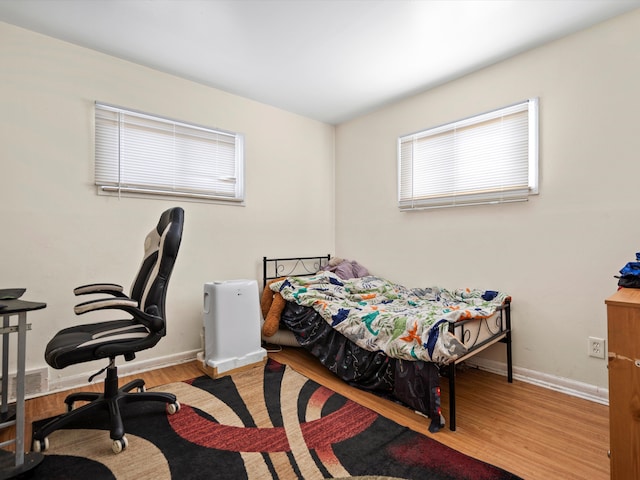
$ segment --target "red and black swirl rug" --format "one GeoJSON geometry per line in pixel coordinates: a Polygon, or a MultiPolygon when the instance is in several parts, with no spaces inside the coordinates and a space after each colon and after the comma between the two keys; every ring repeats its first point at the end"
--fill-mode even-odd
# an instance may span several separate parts
{"type": "Polygon", "coordinates": [[[381,416],[310,380],[288,367],[269,360],[264,369],[256,368],[213,380],[207,376],[163,386],[158,390],[175,392],[182,406],[177,414],[168,416],[160,404],[132,403],[123,413],[129,447],[119,455],[112,454],[106,417],[55,432],[49,437],[50,445],[43,462],[25,478],[42,479],[147,479],[151,480],[240,479],[351,479],[488,480],[519,479],[510,473],[467,456],[381,416]]]}

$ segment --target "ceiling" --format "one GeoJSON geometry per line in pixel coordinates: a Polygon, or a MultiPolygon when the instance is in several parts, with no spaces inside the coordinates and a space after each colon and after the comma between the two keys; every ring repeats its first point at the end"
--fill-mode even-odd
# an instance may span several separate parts
{"type": "Polygon", "coordinates": [[[0,0],[0,21],[15,25],[185,78],[330,124],[338,124],[387,104],[428,89],[555,39],[640,7],[640,0],[218,0],[0,0]]]}

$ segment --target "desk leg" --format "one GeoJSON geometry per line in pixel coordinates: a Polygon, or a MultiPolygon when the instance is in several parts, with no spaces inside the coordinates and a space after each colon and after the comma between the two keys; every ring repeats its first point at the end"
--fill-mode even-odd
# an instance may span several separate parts
{"type": "Polygon", "coordinates": [[[41,463],[44,458],[43,454],[39,452],[31,452],[25,453],[25,381],[26,359],[26,334],[29,327],[27,323],[27,310],[20,312],[12,312],[12,315],[18,314],[18,326],[10,326],[10,315],[2,315],[3,322],[2,335],[3,354],[2,379],[2,413],[8,407],[9,389],[8,361],[9,339],[9,334],[17,332],[17,362],[16,383],[15,420],[7,420],[3,422],[4,426],[15,425],[15,438],[2,443],[2,446],[14,443],[15,452],[0,449],[0,480],[12,478],[34,468],[41,463]]]}
{"type": "MultiPolygon", "coordinates": [[[[2,419],[6,418],[8,411],[8,398],[9,380],[8,376],[9,350],[9,333],[3,333],[2,336],[2,386],[0,414],[2,419]]],[[[3,315],[3,330],[6,332],[10,324],[10,316],[6,315],[3,315]]]]}
{"type": "Polygon", "coordinates": [[[24,427],[25,419],[25,395],[26,345],[27,319],[26,312],[19,312],[17,352],[18,350],[16,387],[16,434],[15,457],[15,465],[18,466],[24,464],[24,435],[25,431],[24,427]]]}

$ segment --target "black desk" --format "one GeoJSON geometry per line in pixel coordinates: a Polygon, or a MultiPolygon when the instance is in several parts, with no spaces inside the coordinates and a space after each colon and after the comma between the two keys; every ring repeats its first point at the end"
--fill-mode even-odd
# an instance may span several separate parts
{"type": "Polygon", "coordinates": [[[5,305],[0,310],[2,342],[2,401],[0,409],[0,429],[15,425],[16,435],[14,439],[0,443],[0,448],[11,444],[15,444],[15,453],[6,450],[0,449],[0,479],[9,478],[25,472],[38,465],[44,458],[42,454],[34,452],[25,453],[24,436],[25,411],[24,407],[25,387],[25,367],[26,333],[32,325],[27,324],[27,312],[45,308],[47,304],[39,302],[31,302],[18,299],[0,300],[0,305],[5,305]],[[10,408],[9,403],[9,375],[8,371],[9,363],[9,337],[10,333],[17,333],[17,362],[16,385],[16,398],[15,405],[10,408]],[[12,317],[17,317],[17,323],[11,323],[12,317]]]}

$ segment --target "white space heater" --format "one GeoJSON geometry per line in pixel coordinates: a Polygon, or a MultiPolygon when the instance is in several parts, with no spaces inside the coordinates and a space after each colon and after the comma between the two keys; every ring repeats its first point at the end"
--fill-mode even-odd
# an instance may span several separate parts
{"type": "Polygon", "coordinates": [[[265,362],[267,354],[265,349],[261,348],[261,317],[258,288],[256,280],[230,280],[204,283],[204,310],[203,314],[204,330],[204,362],[205,372],[214,378],[224,372],[265,362]]]}

